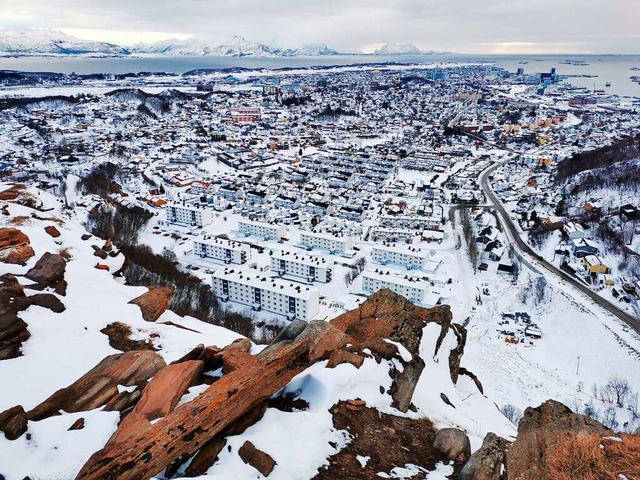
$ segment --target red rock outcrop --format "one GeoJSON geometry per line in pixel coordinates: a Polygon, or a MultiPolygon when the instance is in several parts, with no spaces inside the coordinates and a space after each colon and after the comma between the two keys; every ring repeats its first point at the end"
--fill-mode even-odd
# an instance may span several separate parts
{"type": "Polygon", "coordinates": [[[165,416],[173,410],[182,396],[200,375],[203,368],[203,361],[193,360],[167,366],[158,372],[143,390],[142,395],[131,413],[123,419],[118,428],[107,444],[105,448],[122,442],[136,434],[141,433],[152,426],[150,422],[165,416]]]}
{"type": "Polygon", "coordinates": [[[613,432],[598,422],[586,416],[573,413],[568,407],[556,401],[549,400],[536,408],[527,408],[518,426],[518,434],[516,440],[509,449],[507,456],[507,470],[509,480],[540,480],[549,478],[548,453],[552,447],[575,433],[586,433],[607,436],[613,435],[613,432]]]}
{"type": "MultiPolygon", "coordinates": [[[[403,297],[385,288],[371,296],[357,309],[346,313],[332,320],[331,324],[348,335],[353,340],[352,345],[357,350],[369,349],[376,358],[396,358],[404,364],[403,370],[396,373],[390,392],[393,398],[393,405],[404,413],[409,409],[414,390],[424,367],[424,362],[419,355],[419,348],[424,327],[429,323],[435,323],[441,326],[441,334],[442,340],[451,327],[452,314],[448,306],[443,306],[427,309],[414,305],[403,297]],[[397,346],[384,340],[386,339],[402,344],[412,356],[412,360],[406,363],[399,354],[397,346]]],[[[457,379],[459,362],[451,362],[451,376],[457,379]]],[[[457,345],[455,357],[461,355],[464,347],[464,343],[457,345]]],[[[454,324],[457,330],[465,331],[463,327],[454,324]]]]}
{"type": "Polygon", "coordinates": [[[120,354],[110,355],[104,359],[95,367],[71,385],[56,392],[46,400],[27,413],[29,420],[40,420],[58,414],[60,410],[71,412],[88,411],[102,406],[118,395],[118,385],[129,386],[136,386],[140,389],[146,385],[147,381],[166,365],[161,356],[154,352],[146,351],[136,351],[120,354]]]}
{"type": "Polygon", "coordinates": [[[24,265],[29,259],[35,255],[34,249],[30,246],[30,240],[27,235],[26,235],[16,228],[2,228],[0,231],[0,262],[14,264],[24,265]]]}
{"type": "Polygon", "coordinates": [[[306,328],[292,340],[280,340],[277,345],[266,349],[257,356],[258,363],[252,368],[241,368],[225,375],[195,399],[181,406],[140,434],[134,436],[108,449],[103,449],[92,456],[82,469],[77,478],[81,479],[116,478],[120,480],[148,478],[166,468],[181,456],[189,456],[248,412],[264,402],[272,395],[290,382],[293,377],[318,360],[327,358],[332,350],[346,345],[347,337],[327,323],[320,321],[308,323],[306,328]]]}
{"type": "Polygon", "coordinates": [[[149,289],[149,291],[133,299],[129,303],[139,306],[141,310],[144,321],[155,322],[167,309],[171,301],[174,292],[173,288],[167,287],[154,287],[149,289]]]}

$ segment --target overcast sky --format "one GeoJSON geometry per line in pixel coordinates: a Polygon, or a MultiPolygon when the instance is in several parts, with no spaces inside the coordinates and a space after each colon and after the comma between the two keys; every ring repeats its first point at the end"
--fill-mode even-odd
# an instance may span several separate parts
{"type": "Polygon", "coordinates": [[[129,45],[139,41],[153,41],[170,38],[207,37],[223,38],[234,34],[270,45],[290,47],[308,43],[323,43],[342,51],[370,51],[385,43],[410,42],[423,49],[448,50],[463,53],[640,53],[640,0],[171,0],[0,0],[0,25],[10,28],[30,27],[61,30],[74,36],[129,45]]]}

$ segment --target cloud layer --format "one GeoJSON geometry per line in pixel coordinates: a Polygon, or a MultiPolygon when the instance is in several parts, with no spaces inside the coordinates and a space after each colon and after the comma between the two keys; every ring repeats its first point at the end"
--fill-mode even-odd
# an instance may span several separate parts
{"type": "Polygon", "coordinates": [[[637,22],[640,17],[640,2],[633,0],[265,0],[75,0],[0,0],[0,23],[9,27],[28,27],[56,29],[87,38],[128,44],[174,37],[223,37],[238,35],[270,45],[287,46],[323,42],[343,51],[370,50],[384,43],[409,42],[423,49],[439,49],[470,53],[553,52],[597,53],[640,53],[640,35],[637,22]]]}

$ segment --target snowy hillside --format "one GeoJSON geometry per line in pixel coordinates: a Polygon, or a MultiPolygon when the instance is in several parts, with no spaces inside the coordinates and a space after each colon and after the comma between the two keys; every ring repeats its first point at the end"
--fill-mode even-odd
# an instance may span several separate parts
{"type": "Polygon", "coordinates": [[[418,54],[423,53],[415,45],[408,43],[399,43],[395,44],[386,44],[379,48],[374,51],[374,55],[401,55],[418,54]]]}
{"type": "Polygon", "coordinates": [[[0,56],[29,56],[52,55],[95,55],[114,56],[129,55],[128,51],[122,47],[109,43],[78,39],[58,31],[30,29],[32,30],[18,31],[0,30],[0,56]]]}

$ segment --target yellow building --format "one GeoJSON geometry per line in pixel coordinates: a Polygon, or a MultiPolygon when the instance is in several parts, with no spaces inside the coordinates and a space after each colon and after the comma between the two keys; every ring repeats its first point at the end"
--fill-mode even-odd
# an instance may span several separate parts
{"type": "Polygon", "coordinates": [[[583,265],[588,272],[592,274],[607,274],[610,270],[608,266],[596,255],[586,255],[582,260],[583,265]]]}

